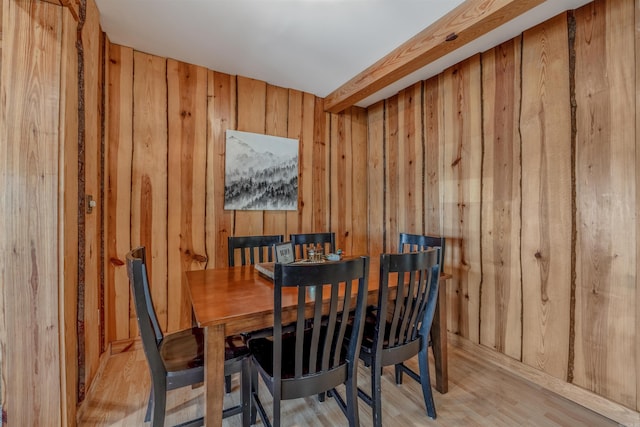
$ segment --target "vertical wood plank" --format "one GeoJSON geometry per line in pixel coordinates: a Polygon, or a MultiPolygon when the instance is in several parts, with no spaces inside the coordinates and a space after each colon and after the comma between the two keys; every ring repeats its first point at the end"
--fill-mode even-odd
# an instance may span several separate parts
{"type": "MultiPolygon", "coordinates": [[[[443,236],[441,203],[443,187],[443,151],[441,147],[444,145],[443,134],[443,108],[442,103],[443,97],[442,93],[443,85],[439,84],[440,77],[436,76],[425,81],[424,86],[423,106],[424,122],[424,177],[425,181],[424,196],[425,235],[443,236]]],[[[448,257],[446,249],[444,257],[448,257]]]]}
{"type": "Polygon", "coordinates": [[[332,167],[331,180],[331,226],[336,235],[336,247],[341,248],[348,254],[353,254],[352,217],[353,193],[352,195],[353,171],[351,161],[352,145],[351,108],[337,115],[332,115],[331,122],[331,163],[332,167]]]}
{"type": "MultiPolygon", "coordinates": [[[[61,424],[75,426],[75,417],[78,398],[77,386],[78,370],[77,362],[78,347],[76,327],[77,321],[78,257],[69,255],[78,252],[78,133],[78,58],[76,46],[77,36],[77,23],[70,13],[63,13],[62,31],[61,72],[61,93],[60,136],[61,146],[59,162],[59,168],[62,177],[59,188],[59,204],[62,208],[59,234],[62,240],[60,258],[63,271],[59,286],[60,297],[62,301],[60,317],[63,323],[63,335],[60,342],[64,347],[61,352],[65,361],[62,365],[62,390],[64,397],[61,424]]],[[[0,307],[4,306],[0,300],[0,307]]]]}
{"type": "MultiPolygon", "coordinates": [[[[638,113],[640,110],[640,17],[640,0],[634,0],[635,32],[635,92],[635,112],[636,124],[635,128],[636,136],[640,135],[640,116],[638,113]]],[[[637,280],[640,275],[640,264],[637,259],[640,254],[640,241],[636,238],[636,291],[635,305],[636,311],[635,328],[636,332],[635,349],[636,395],[636,411],[640,410],[640,341],[637,337],[638,332],[640,332],[640,293],[637,280]]],[[[635,173],[636,201],[636,207],[640,200],[640,174],[635,173]]],[[[636,171],[640,170],[640,150],[635,149],[635,159],[636,171]]],[[[635,224],[636,230],[640,229],[640,216],[636,214],[636,219],[635,224]]]]}
{"type": "Polygon", "coordinates": [[[386,177],[385,177],[387,193],[385,203],[386,221],[385,226],[387,233],[387,245],[384,251],[397,252],[399,235],[399,213],[400,199],[399,192],[392,189],[399,189],[400,184],[399,177],[399,139],[398,135],[399,129],[399,95],[396,95],[386,100],[385,111],[386,115],[385,120],[386,125],[385,136],[386,177]]]}
{"type": "Polygon", "coordinates": [[[367,146],[367,121],[366,110],[357,107],[353,107],[351,125],[352,130],[351,134],[352,138],[351,167],[353,172],[352,183],[352,239],[352,247],[351,252],[354,254],[368,254],[368,202],[367,198],[368,188],[367,177],[368,179],[367,146]]]}
{"type": "Polygon", "coordinates": [[[91,195],[98,205],[89,213],[85,212],[85,252],[84,269],[85,281],[84,294],[85,298],[84,315],[85,357],[85,382],[87,390],[98,369],[101,350],[102,325],[100,320],[101,300],[101,233],[102,203],[100,199],[102,178],[101,165],[102,122],[101,118],[102,106],[101,56],[99,12],[94,1],[90,0],[86,2],[86,16],[82,31],[83,60],[84,64],[84,118],[85,138],[84,149],[85,162],[84,175],[86,196],[91,195]]]}
{"type": "MultiPolygon", "coordinates": [[[[304,116],[304,110],[303,101],[307,95],[299,91],[289,89],[287,94],[288,102],[288,109],[287,138],[298,139],[298,202],[296,211],[286,211],[286,226],[284,232],[284,241],[289,240],[290,234],[299,232],[303,219],[303,212],[307,213],[306,218],[310,223],[312,206],[305,206],[305,201],[309,196],[309,204],[311,204],[311,194],[312,190],[311,173],[313,146],[312,142],[313,134],[313,114],[311,114],[311,134],[308,140],[303,135],[303,122],[309,122],[309,119],[304,116]]],[[[313,112],[313,101],[311,104],[311,112],[313,112]]]]}
{"type": "MultiPolygon", "coordinates": [[[[314,95],[304,92],[302,102],[302,123],[301,136],[303,156],[304,156],[300,179],[302,180],[302,192],[301,199],[303,203],[299,207],[299,211],[297,228],[298,232],[310,231],[314,229],[313,222],[315,204],[314,193],[314,182],[319,179],[322,179],[322,175],[316,176],[314,172],[314,165],[316,152],[314,139],[315,137],[315,120],[316,98],[314,95]]],[[[293,230],[293,227],[288,224],[288,229],[293,230]]],[[[293,118],[290,113],[290,118],[293,118]]]]}
{"type": "Polygon", "coordinates": [[[168,330],[173,331],[190,326],[191,312],[187,309],[183,281],[183,271],[204,268],[207,261],[205,243],[205,210],[206,194],[205,187],[206,165],[207,72],[204,68],[169,59],[167,63],[168,110],[168,259],[168,330]]]}
{"type": "Polygon", "coordinates": [[[125,255],[131,248],[131,202],[133,135],[133,49],[109,43],[107,64],[108,68],[107,109],[106,127],[107,133],[107,169],[108,179],[106,183],[106,254],[107,259],[106,278],[106,336],[108,341],[122,340],[130,337],[130,323],[135,323],[135,315],[130,309],[132,301],[126,269],[125,255]]]}
{"type": "Polygon", "coordinates": [[[166,331],[167,323],[167,161],[167,104],[166,59],[135,51],[134,56],[133,101],[132,213],[131,243],[135,246],[144,245],[147,249],[147,261],[151,291],[158,319],[162,329],[166,331]]]}
{"type": "MultiPolygon", "coordinates": [[[[237,130],[261,134],[265,134],[266,100],[266,83],[261,81],[238,76],[237,79],[237,130]]],[[[250,235],[260,235],[264,233],[264,211],[235,211],[235,227],[233,235],[239,236],[250,235]]]]}
{"type": "Polygon", "coordinates": [[[522,326],[521,322],[522,300],[522,278],[520,260],[520,218],[521,188],[520,150],[521,144],[518,127],[520,110],[520,72],[521,50],[520,36],[482,54],[482,87],[483,95],[484,139],[482,185],[482,278],[480,343],[493,348],[516,359],[521,358],[522,326]]]}
{"type": "Polygon", "coordinates": [[[447,252],[450,260],[452,277],[448,289],[448,324],[451,331],[459,334],[475,343],[479,343],[479,320],[481,273],[480,240],[482,146],[480,80],[480,56],[476,55],[444,71],[442,80],[444,99],[444,178],[443,203],[444,233],[448,238],[447,252]]]}
{"type": "Polygon", "coordinates": [[[385,230],[384,205],[386,196],[384,154],[385,147],[384,134],[384,101],[380,101],[367,109],[367,117],[368,143],[367,147],[368,179],[368,201],[369,215],[368,219],[369,253],[373,256],[383,253],[385,249],[385,230]]]}
{"type": "Polygon", "coordinates": [[[522,362],[566,381],[568,364],[571,280],[571,219],[572,215],[571,164],[571,115],[570,106],[568,28],[566,13],[523,33],[522,88],[522,114],[520,120],[522,143],[522,237],[523,319],[523,339],[522,362]]]}
{"type": "Polygon", "coordinates": [[[576,10],[576,55],[575,80],[577,133],[576,138],[576,201],[577,209],[575,343],[574,383],[627,406],[636,405],[636,373],[628,369],[629,359],[635,349],[634,341],[637,336],[634,325],[637,278],[635,250],[637,234],[634,223],[629,221],[636,213],[635,187],[635,161],[636,139],[633,126],[628,125],[634,121],[634,62],[634,16],[633,1],[596,1],[576,10]]]}
{"type": "Polygon", "coordinates": [[[61,369],[60,336],[61,332],[59,290],[63,270],[60,237],[58,233],[64,229],[63,206],[59,205],[65,194],[58,193],[65,172],[60,170],[61,57],[62,9],[51,4],[29,0],[4,2],[4,13],[2,65],[4,71],[0,85],[1,118],[0,171],[0,248],[3,255],[0,259],[0,279],[2,296],[2,370],[3,410],[13,426],[39,425],[42,420],[60,420],[62,416],[61,369]]]}
{"type": "Polygon", "coordinates": [[[314,110],[314,124],[313,181],[313,232],[319,232],[328,231],[331,226],[329,218],[330,212],[330,200],[329,196],[330,176],[332,172],[330,160],[330,143],[329,145],[331,115],[324,112],[323,99],[316,96],[314,110]]]}
{"type": "MultiPolygon", "coordinates": [[[[422,234],[424,230],[423,225],[424,192],[423,187],[423,153],[422,130],[422,82],[418,82],[400,92],[398,98],[398,172],[399,182],[398,231],[416,234],[422,234]]],[[[398,234],[394,239],[398,241],[398,234]]]]}
{"type": "MultiPolygon", "coordinates": [[[[287,89],[271,85],[267,85],[266,96],[266,107],[265,134],[270,135],[284,137],[288,137],[288,130],[289,94],[287,89]]],[[[287,211],[264,211],[264,234],[269,235],[285,235],[287,227],[286,223],[287,219],[287,211]]]]}
{"type": "Polygon", "coordinates": [[[232,211],[224,210],[225,155],[226,147],[225,133],[227,129],[235,129],[236,89],[235,78],[227,74],[209,71],[208,76],[208,117],[206,191],[207,196],[206,205],[206,233],[207,268],[223,267],[227,265],[227,237],[233,234],[234,222],[234,216],[232,211]]]}

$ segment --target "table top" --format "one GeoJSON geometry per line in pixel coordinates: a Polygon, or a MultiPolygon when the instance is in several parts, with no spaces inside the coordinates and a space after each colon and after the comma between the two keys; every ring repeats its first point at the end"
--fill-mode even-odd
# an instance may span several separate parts
{"type": "MultiPolygon", "coordinates": [[[[272,317],[274,306],[274,285],[272,280],[257,271],[254,265],[247,265],[215,269],[186,271],[187,283],[196,322],[202,327],[220,324],[229,324],[235,321],[243,321],[248,317],[264,315],[272,317]]],[[[379,259],[370,259],[368,286],[368,292],[377,294],[379,275],[379,259]]],[[[293,308],[297,306],[297,290],[293,288],[283,288],[282,300],[283,308],[293,308]]]]}

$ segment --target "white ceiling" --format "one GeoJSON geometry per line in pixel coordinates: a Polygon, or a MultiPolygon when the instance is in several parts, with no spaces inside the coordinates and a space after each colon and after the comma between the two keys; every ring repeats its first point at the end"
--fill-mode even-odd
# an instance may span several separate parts
{"type": "MultiPolygon", "coordinates": [[[[299,90],[325,97],[353,77],[460,4],[464,0],[96,0],[101,16],[101,25],[111,41],[137,50],[202,66],[216,71],[258,79],[277,86],[299,90]]],[[[526,14],[395,83],[357,104],[364,107],[395,94],[399,90],[436,74],[475,53],[484,51],[565,10],[576,8],[592,0],[548,0],[526,14]]]]}

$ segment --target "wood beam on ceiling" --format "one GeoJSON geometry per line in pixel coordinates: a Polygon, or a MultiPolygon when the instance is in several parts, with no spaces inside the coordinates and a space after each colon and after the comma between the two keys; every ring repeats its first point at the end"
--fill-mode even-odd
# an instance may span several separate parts
{"type": "Polygon", "coordinates": [[[338,113],[402,78],[506,23],[545,2],[545,0],[467,0],[450,12],[338,88],[327,96],[324,101],[324,110],[331,113],[338,113]]]}

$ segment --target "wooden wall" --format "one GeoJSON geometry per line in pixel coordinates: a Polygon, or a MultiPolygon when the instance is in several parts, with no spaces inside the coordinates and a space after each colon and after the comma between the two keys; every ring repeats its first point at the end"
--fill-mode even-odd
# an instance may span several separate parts
{"type": "Polygon", "coordinates": [[[0,300],[0,341],[2,348],[2,401],[3,419],[10,425],[40,425],[45,420],[55,420],[63,425],[75,425],[76,389],[76,360],[75,309],[76,301],[78,229],[77,184],[78,83],[76,41],[77,23],[64,8],[36,1],[3,0],[2,78],[0,82],[2,119],[0,123],[0,218],[1,249],[0,266],[2,289],[0,300]]]}
{"type": "Polygon", "coordinates": [[[168,330],[175,330],[189,322],[182,280],[183,270],[227,266],[227,237],[232,235],[279,234],[333,230],[337,236],[337,245],[348,253],[365,253],[367,249],[367,194],[361,188],[367,184],[367,131],[366,110],[355,108],[338,116],[322,112],[322,100],[310,94],[274,86],[262,81],[217,72],[107,43],[106,171],[106,270],[105,296],[106,338],[108,342],[136,337],[137,331],[124,262],[126,252],[136,245],[145,245],[148,249],[153,298],[161,324],[168,330]],[[299,211],[227,211],[223,210],[225,133],[227,128],[299,139],[299,211]]]}
{"type": "Polygon", "coordinates": [[[598,0],[577,10],[554,18],[494,48],[470,58],[368,109],[370,250],[395,250],[398,231],[441,233],[447,237],[446,270],[454,276],[448,283],[448,327],[452,332],[562,380],[633,409],[638,410],[639,363],[637,267],[638,191],[636,124],[636,7],[633,0],[598,0]]]}

